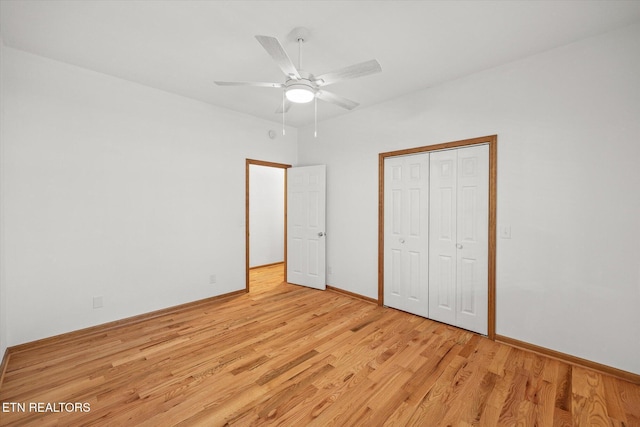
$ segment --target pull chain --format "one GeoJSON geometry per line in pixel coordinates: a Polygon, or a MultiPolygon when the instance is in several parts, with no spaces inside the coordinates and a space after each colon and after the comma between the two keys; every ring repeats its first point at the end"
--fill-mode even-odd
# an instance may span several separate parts
{"type": "Polygon", "coordinates": [[[285,92],[283,89],[282,96],[282,131],[283,137],[285,134],[285,92]]]}
{"type": "Polygon", "coordinates": [[[314,96],[314,138],[317,138],[317,97],[314,96]]]}

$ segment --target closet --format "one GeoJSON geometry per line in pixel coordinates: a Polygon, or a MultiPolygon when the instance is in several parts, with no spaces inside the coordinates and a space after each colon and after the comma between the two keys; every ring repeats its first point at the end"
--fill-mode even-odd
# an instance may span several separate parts
{"type": "Polygon", "coordinates": [[[384,158],[384,301],[385,305],[486,335],[488,326],[488,241],[489,147],[485,144],[384,158]]]}

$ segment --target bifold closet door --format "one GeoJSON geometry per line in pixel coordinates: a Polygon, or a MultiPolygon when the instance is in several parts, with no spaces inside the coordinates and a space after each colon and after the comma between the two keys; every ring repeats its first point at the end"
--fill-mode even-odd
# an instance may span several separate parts
{"type": "Polygon", "coordinates": [[[429,200],[429,318],[487,335],[488,326],[488,160],[489,150],[487,144],[430,153],[429,200]]]}
{"type": "Polygon", "coordinates": [[[384,196],[385,209],[384,220],[384,305],[428,318],[428,243],[429,153],[408,156],[390,157],[385,159],[384,196]]]}

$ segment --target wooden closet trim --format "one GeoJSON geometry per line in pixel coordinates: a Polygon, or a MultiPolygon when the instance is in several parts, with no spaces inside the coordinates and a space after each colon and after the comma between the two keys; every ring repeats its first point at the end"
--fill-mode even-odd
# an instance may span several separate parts
{"type": "Polygon", "coordinates": [[[495,330],[496,316],[495,318],[496,304],[495,273],[496,259],[496,240],[497,180],[497,135],[491,135],[482,137],[437,144],[381,153],[379,155],[379,171],[378,254],[378,305],[382,306],[384,302],[384,183],[384,160],[388,157],[407,155],[482,144],[489,144],[489,187],[488,262],[488,338],[495,340],[496,335],[495,330]]]}

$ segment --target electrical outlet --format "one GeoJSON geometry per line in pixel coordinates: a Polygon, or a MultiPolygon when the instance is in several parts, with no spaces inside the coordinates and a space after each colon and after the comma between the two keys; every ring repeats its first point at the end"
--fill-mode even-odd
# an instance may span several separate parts
{"type": "Polygon", "coordinates": [[[103,306],[103,297],[101,296],[94,296],[93,299],[93,308],[95,309],[104,307],[103,306]]]}
{"type": "Polygon", "coordinates": [[[215,274],[211,274],[213,275],[210,275],[209,282],[211,284],[216,284],[217,280],[217,278],[215,274]]]}

